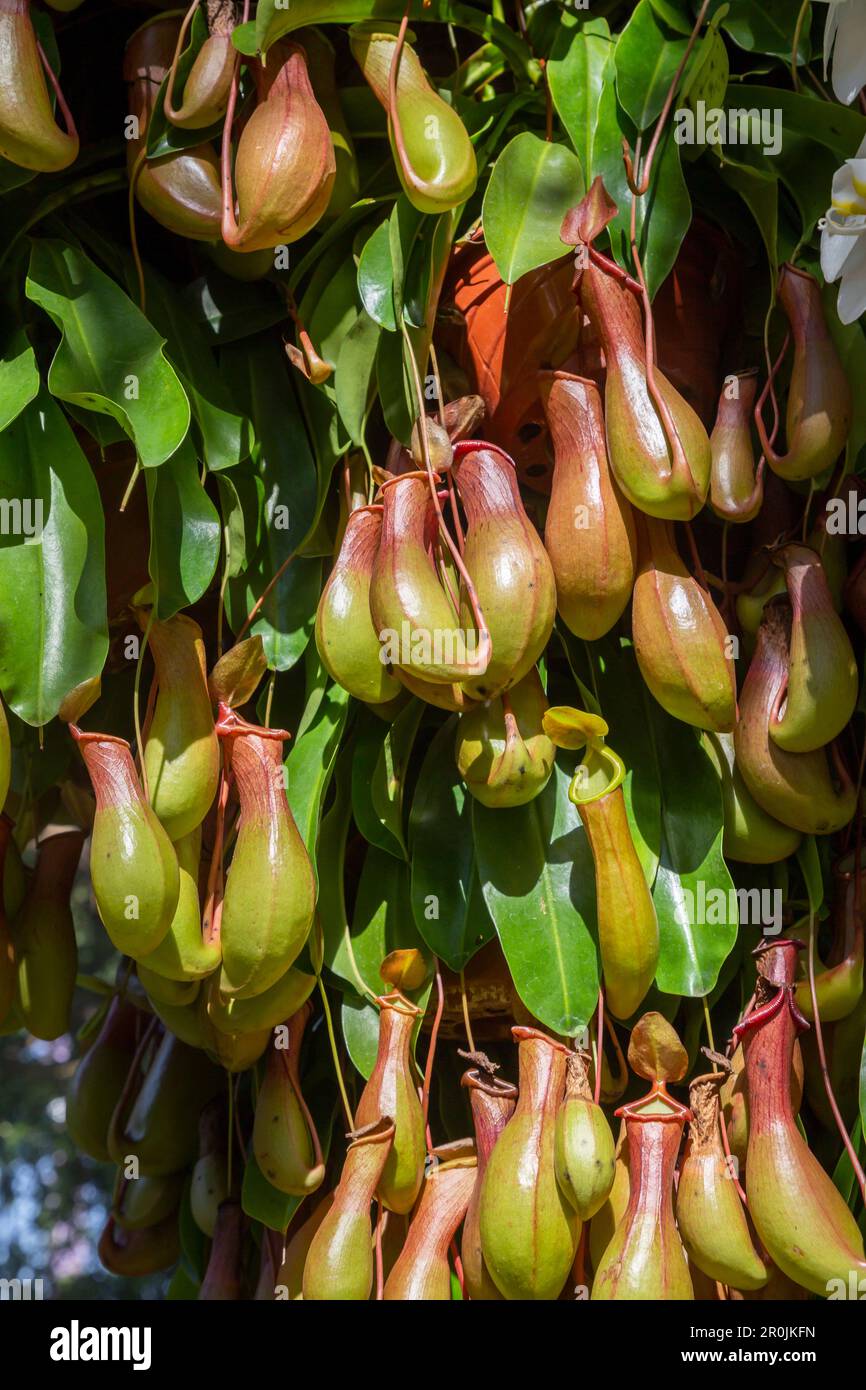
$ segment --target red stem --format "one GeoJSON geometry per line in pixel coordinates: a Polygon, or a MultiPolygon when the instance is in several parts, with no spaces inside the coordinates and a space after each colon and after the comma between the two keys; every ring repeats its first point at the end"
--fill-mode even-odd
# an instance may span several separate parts
{"type": "Polygon", "coordinates": [[[430,1137],[428,1121],[430,1094],[433,1066],[439,1029],[444,1009],[444,992],[441,974],[441,969],[437,958],[436,963],[436,979],[438,1000],[436,1012],[431,1032],[430,1043],[426,1060],[422,1096],[422,1106],[425,1130],[427,1136],[428,1152],[431,1151],[430,1137]]]}
{"type": "Polygon", "coordinates": [[[50,64],[41,44],[37,38],[36,43],[39,56],[52,87],[65,124],[67,136],[77,139],[78,134],[76,125],[70,109],[67,104],[57,78],[50,64]]]}

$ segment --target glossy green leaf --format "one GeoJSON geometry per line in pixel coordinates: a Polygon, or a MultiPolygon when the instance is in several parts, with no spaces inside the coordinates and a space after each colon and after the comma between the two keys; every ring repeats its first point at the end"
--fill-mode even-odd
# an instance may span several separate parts
{"type": "Polygon", "coordinates": [[[122,289],[78,249],[57,239],[34,241],[26,287],[27,296],[51,317],[63,335],[49,369],[48,386],[53,395],[80,408],[110,416],[133,441],[144,468],[159,465],[176,452],[188,431],[191,409],[181,381],[165,357],[164,341],[122,289]]]}
{"type": "Polygon", "coordinates": [[[311,723],[290,747],[286,763],[288,800],[297,825],[315,868],[316,860],[316,847],[322,803],[330,782],[348,711],[349,696],[338,684],[330,683],[311,723]]]}
{"type": "Polygon", "coordinates": [[[376,385],[387,427],[390,433],[402,443],[408,445],[415,416],[412,384],[405,364],[404,353],[405,345],[402,335],[386,333],[380,336],[376,360],[376,385]]]}
{"type": "MultiPolygon", "coordinates": [[[[750,52],[772,55],[790,62],[796,25],[800,6],[787,0],[729,0],[728,12],[721,22],[721,26],[740,47],[750,52]]],[[[797,55],[798,63],[808,62],[810,55],[809,33],[810,29],[808,9],[801,30],[797,55]]],[[[823,15],[823,5],[818,8],[823,15]]]]}
{"type": "Polygon", "coordinates": [[[452,716],[437,732],[425,756],[413,794],[409,823],[409,838],[411,853],[411,896],[415,925],[431,950],[455,973],[463,969],[476,953],[496,932],[480,887],[472,828],[472,800],[457,770],[454,753],[457,716],[452,716]]]}
{"type": "Polygon", "coordinates": [[[98,489],[89,465],[59,407],[44,388],[0,436],[0,488],[4,524],[0,538],[0,687],[8,704],[27,724],[42,725],[54,717],[65,695],[78,684],[101,673],[108,649],[104,552],[104,518],[98,489]]]}
{"type": "MultiPolygon", "coordinates": [[[[234,29],[233,41],[243,54],[265,52],[280,37],[306,25],[333,24],[350,24],[373,17],[385,21],[399,23],[406,9],[405,0],[292,0],[288,5],[282,0],[259,0],[255,21],[234,29]]],[[[435,20],[465,28],[498,46],[518,73],[537,82],[540,72],[525,46],[508,26],[482,9],[448,0],[409,0],[409,20],[435,20]]]]}
{"type": "Polygon", "coordinates": [[[340,1024],[348,1053],[353,1065],[366,1081],[371,1075],[377,1057],[379,1029],[379,1010],[366,998],[349,992],[343,995],[341,1006],[340,1024]]]}
{"type": "MultiPolygon", "coordinates": [[[[635,219],[640,254],[651,297],[670,272],[691,221],[691,202],[681,167],[680,148],[670,127],[658,145],[649,190],[637,202],[635,219]]],[[[618,103],[613,86],[608,83],[603,90],[594,145],[594,172],[602,175],[607,190],[618,207],[618,215],[609,228],[613,252],[621,264],[630,265],[630,229],[632,196],[627,183],[622,156],[622,138],[626,138],[634,151],[637,131],[618,103]]]]}
{"type": "Polygon", "coordinates": [[[404,836],[403,798],[408,763],[424,707],[423,702],[413,698],[390,725],[368,710],[361,717],[352,781],[352,799],[356,823],[368,842],[403,859],[408,858],[404,836]]]}
{"type": "Polygon", "coordinates": [[[166,354],[184,386],[190,403],[195,428],[201,440],[201,452],[208,469],[215,471],[233,467],[248,456],[253,442],[250,422],[235,409],[224,377],[221,373],[205,333],[187,311],[174,286],[161,276],[148,269],[146,276],[148,318],[166,340],[166,354]]]}
{"type": "Polygon", "coordinates": [[[814,835],[808,835],[803,838],[797,851],[796,856],[807,890],[810,912],[817,916],[824,902],[824,886],[820,860],[814,835]]]}
{"type": "MultiPolygon", "coordinates": [[[[321,590],[322,559],[295,557],[269,590],[245,635],[261,634],[269,668],[278,671],[289,670],[302,658],[313,633],[316,611],[321,590]]],[[[233,632],[237,632],[254,605],[272,582],[276,572],[269,559],[264,542],[257,556],[241,576],[229,582],[227,590],[227,611],[233,632]]]]}
{"type": "Polygon", "coordinates": [[[719,172],[722,180],[740,195],[757,223],[771,268],[773,282],[775,280],[779,263],[779,184],[774,174],[727,161],[720,166],[719,172]]]}
{"type": "Polygon", "coordinates": [[[248,1216],[274,1231],[285,1231],[292,1217],[304,1198],[284,1193],[272,1185],[261,1171],[254,1154],[250,1148],[244,1170],[241,1197],[243,1210],[248,1216]]]}
{"type": "Polygon", "coordinates": [[[335,377],[335,390],[337,407],[342,421],[354,444],[360,447],[364,439],[367,418],[374,393],[376,357],[381,329],[363,309],[344,338],[337,359],[335,377]]]}
{"type": "MultiPolygon", "coordinates": [[[[833,1183],[846,1201],[853,1208],[859,1194],[856,1175],[847,1148],[843,1148],[832,1174],[833,1183]]],[[[864,1144],[862,1121],[858,1114],[849,1137],[855,1152],[862,1160],[864,1144]]]]}
{"type": "Polygon", "coordinates": [[[364,244],[358,264],[358,290],[366,312],[379,327],[391,331],[396,329],[393,296],[393,272],[391,258],[389,224],[387,220],[379,224],[364,244]]]}
{"type": "MultiPolygon", "coordinates": [[[[429,962],[430,954],[415,928],[410,905],[409,866],[371,845],[367,851],[357,890],[351,929],[353,954],[362,979],[374,993],[381,993],[384,986],[378,971],[384,958],[395,949],[418,949],[429,962]]],[[[429,981],[419,990],[406,992],[413,1002],[419,1002],[429,989],[429,981]]]]}
{"type": "Polygon", "coordinates": [[[652,7],[659,19],[675,32],[687,36],[691,33],[695,21],[686,0],[650,0],[652,7]]]}
{"type": "Polygon", "coordinates": [[[826,146],[834,152],[838,163],[853,156],[866,134],[866,116],[855,107],[847,108],[836,102],[828,102],[804,89],[801,93],[773,87],[749,84],[740,87],[738,106],[749,109],[754,108],[771,112],[780,111],[784,130],[783,143],[792,135],[804,136],[826,146]]]}
{"type": "Polygon", "coordinates": [[[334,796],[331,806],[322,819],[318,842],[317,863],[319,878],[318,914],[323,936],[325,966],[344,986],[363,994],[364,982],[354,958],[345,897],[345,859],[347,838],[352,821],[351,780],[355,741],[353,736],[342,748],[337,759],[334,775],[334,796]]]}
{"type": "Polygon", "coordinates": [[[319,593],[320,560],[300,558],[296,553],[316,520],[319,486],[316,464],[286,358],[275,340],[261,335],[225,350],[224,363],[235,398],[251,419],[257,440],[251,458],[264,485],[265,501],[259,546],[243,574],[228,583],[227,611],[231,628],[236,633],[254,604],[287,561],[291,561],[267,596],[250,631],[261,633],[270,668],[288,670],[301,657],[311,635],[319,593]]]}
{"type": "Polygon", "coordinates": [[[661,856],[653,890],[660,935],[660,952],[656,983],[664,993],[699,997],[713,990],[723,963],[736,942],[738,922],[733,882],[722,855],[723,820],[721,782],[701,744],[698,731],[666,714],[647,693],[649,724],[655,748],[661,791],[661,856]]]}
{"type": "Polygon", "coordinates": [[[36,396],[40,388],[40,379],[34,352],[23,330],[17,327],[5,338],[0,366],[0,431],[4,430],[36,396]]]}
{"type": "Polygon", "coordinates": [[[559,234],[564,214],[579,202],[585,190],[580,161],[566,146],[548,142],[528,131],[515,135],[496,161],[484,198],[482,214],[486,243],[503,280],[509,285],[529,271],[567,253],[559,234]]]}
{"type": "Polygon", "coordinates": [[[380,327],[392,332],[396,330],[403,316],[406,278],[413,252],[425,228],[431,227],[431,220],[420,213],[402,193],[395,202],[390,217],[376,228],[364,244],[358,264],[357,277],[358,291],[367,313],[380,327]]]}
{"type": "Polygon", "coordinates": [[[687,40],[681,37],[672,37],[665,25],[661,23],[649,0],[639,0],[617,42],[615,58],[617,96],[622,107],[639,131],[643,131],[655,121],[662,109],[671,83],[686,52],[687,40]]]}
{"type": "Polygon", "coordinates": [[[554,105],[580,160],[586,186],[590,185],[595,175],[594,146],[601,95],[606,80],[610,80],[610,68],[615,48],[606,19],[594,19],[579,25],[576,17],[564,12],[546,71],[554,105]]]}
{"type": "Polygon", "coordinates": [[[473,803],[472,814],[479,875],[484,895],[518,993],[526,1007],[545,1025],[563,1036],[574,1036],[586,1026],[598,1001],[598,968],[596,946],[589,926],[595,922],[595,883],[591,851],[576,807],[569,801],[570,763],[559,753],[554,773],[544,790],[526,806],[498,811],[473,803]]]}
{"type": "Polygon", "coordinates": [[[188,438],[174,456],[157,471],[150,471],[145,475],[150,519],[150,548],[149,571],[156,590],[156,615],[163,622],[202,597],[214,576],[219,558],[221,529],[219,515],[201,483],[194,449],[188,438]]]}
{"type": "MultiPolygon", "coordinates": [[[[849,380],[852,394],[851,424],[846,445],[847,471],[854,472],[861,451],[866,443],[866,393],[859,389],[859,383],[866,379],[866,340],[860,320],[846,326],[841,323],[835,310],[839,286],[835,283],[823,286],[822,295],[828,330],[834,342],[849,380]]],[[[866,685],[861,680],[861,700],[866,694],[866,685]]]]}
{"type": "MultiPolygon", "coordinates": [[[[408,998],[422,1009],[426,1007],[431,987],[432,958],[413,921],[409,897],[409,866],[371,845],[368,849],[360,877],[352,920],[350,943],[355,967],[368,990],[374,995],[381,995],[387,989],[379,974],[379,968],[387,955],[397,949],[419,949],[428,964],[428,977],[419,990],[405,991],[408,998]]],[[[378,1033],[378,1014],[374,1006],[365,1000],[360,1008],[348,995],[346,1004],[353,1017],[349,1026],[353,1041],[346,1035],[353,1062],[365,1076],[369,1075],[375,1056],[378,1033]]]]}
{"type": "Polygon", "coordinates": [[[273,283],[268,281],[252,282],[238,281],[214,266],[209,266],[205,273],[183,289],[180,299],[185,309],[200,327],[212,345],[226,345],[265,330],[285,321],[285,303],[273,283]]]}
{"type": "MultiPolygon", "coordinates": [[[[337,246],[320,262],[301,301],[300,313],[321,356],[334,368],[345,336],[354,322],[360,309],[354,262],[344,254],[344,248],[337,246]]],[[[323,383],[322,388],[329,396],[333,395],[334,387],[332,378],[323,383]]]]}
{"type": "Polygon", "coordinates": [[[251,565],[260,543],[265,491],[263,482],[249,464],[228,474],[218,474],[216,480],[225,534],[226,557],[225,562],[229,578],[235,578],[251,565]]]}

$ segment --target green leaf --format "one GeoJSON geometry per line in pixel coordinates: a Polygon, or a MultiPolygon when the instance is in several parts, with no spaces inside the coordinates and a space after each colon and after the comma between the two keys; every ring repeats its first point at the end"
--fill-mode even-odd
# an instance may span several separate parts
{"type": "Polygon", "coordinates": [[[423,702],[413,698],[390,725],[368,710],[364,711],[359,733],[353,770],[352,797],[355,820],[367,840],[387,852],[403,859],[408,858],[403,831],[403,798],[407,768],[418,727],[425,708],[423,702]]]}
{"type": "MultiPolygon", "coordinates": [[[[321,356],[335,368],[339,351],[347,332],[356,319],[359,309],[356,272],[353,260],[344,254],[345,248],[335,247],[328,258],[323,258],[310,281],[308,289],[301,301],[300,313],[321,356]]],[[[329,379],[321,389],[331,397],[334,391],[333,381],[329,379]]]]}
{"type": "Polygon", "coordinates": [[[375,1064],[378,1048],[379,1026],[379,1010],[367,999],[349,992],[343,996],[341,1008],[341,1027],[349,1056],[354,1066],[364,1079],[369,1079],[375,1064]]]}
{"type": "Polygon", "coordinates": [[[287,794],[290,807],[315,869],[316,861],[316,847],[322,803],[330,782],[348,711],[349,695],[338,684],[330,683],[312,721],[291,749],[286,760],[287,778],[287,794]]]}
{"type": "Polygon", "coordinates": [[[763,240],[770,266],[772,280],[775,285],[779,262],[778,237],[778,206],[779,200],[778,179],[772,174],[727,160],[721,166],[719,172],[722,179],[743,198],[758,226],[763,240]]]}
{"type": "Polygon", "coordinates": [[[109,648],[104,567],[104,522],[100,494],[88,463],[60,409],[44,387],[0,436],[0,497],[9,503],[8,513],[14,525],[17,502],[22,504],[18,514],[27,531],[42,517],[41,537],[15,534],[4,525],[0,541],[0,688],[13,710],[30,725],[40,726],[54,718],[65,695],[75,686],[100,674],[109,648]]]}
{"type": "Polygon", "coordinates": [[[390,223],[384,220],[373,232],[365,243],[358,264],[358,290],[365,309],[372,320],[381,328],[394,332],[397,328],[393,298],[393,274],[390,243],[390,223]]]}
{"type": "MultiPolygon", "coordinates": [[[[827,327],[836,347],[850,383],[852,395],[852,418],[846,446],[846,463],[848,472],[854,472],[862,448],[866,445],[866,395],[858,386],[866,377],[866,340],[860,320],[848,325],[843,325],[835,311],[838,285],[823,286],[822,298],[826,314],[827,327]]],[[[866,694],[866,684],[861,681],[861,700],[866,694]]]]}
{"type": "Polygon", "coordinates": [[[662,992],[692,997],[706,995],[714,988],[722,965],[736,942],[738,924],[733,882],[722,855],[723,821],[721,783],[695,729],[667,715],[647,693],[650,726],[655,745],[660,780],[662,837],[660,861],[653,892],[660,933],[660,952],[656,983],[662,992]]]}
{"type": "Polygon", "coordinates": [[[284,563],[294,556],[265,600],[250,632],[261,632],[270,669],[289,670],[303,654],[312,631],[319,592],[321,561],[301,558],[296,553],[316,521],[319,490],[318,472],[285,356],[274,339],[260,335],[224,350],[224,363],[234,396],[252,420],[256,441],[251,458],[264,485],[264,508],[258,549],[242,575],[230,581],[227,591],[227,611],[232,630],[237,632],[252,607],[284,563]]]}
{"type": "MultiPolygon", "coordinates": [[[[280,671],[289,670],[302,658],[313,633],[316,611],[321,590],[321,558],[294,557],[269,591],[246,635],[261,634],[269,669],[280,671]]],[[[264,544],[252,563],[239,578],[228,582],[226,608],[232,630],[237,633],[245,619],[276,573],[264,544]]]]}
{"type": "MultiPolygon", "coordinates": [[[[833,1183],[844,1199],[853,1209],[855,1194],[859,1197],[856,1175],[847,1148],[844,1146],[832,1174],[833,1183]]],[[[851,1143],[858,1157],[862,1155],[863,1145],[863,1131],[861,1118],[858,1114],[850,1134],[851,1143]]]]}
{"type": "MultiPolygon", "coordinates": [[[[793,47],[794,33],[800,7],[789,0],[730,0],[727,14],[720,24],[740,47],[748,51],[779,57],[790,63],[793,47]]],[[[807,63],[810,57],[810,14],[808,9],[801,30],[797,55],[798,64],[807,63]]]]}
{"type": "Polygon", "coordinates": [[[285,303],[270,281],[244,282],[233,278],[213,266],[209,266],[205,274],[184,288],[180,294],[181,303],[212,345],[233,343],[284,322],[286,314],[285,303]]]}
{"type": "Polygon", "coordinates": [[[866,1135],[866,1040],[865,1038],[861,1057],[859,1075],[859,1114],[862,1131],[866,1135]]]}
{"type": "Polygon", "coordinates": [[[261,1171],[254,1154],[250,1148],[245,1165],[241,1195],[242,1206],[245,1213],[255,1221],[259,1221],[269,1229],[280,1232],[285,1231],[293,1215],[304,1198],[283,1193],[272,1185],[261,1171]]]}
{"type": "Polygon", "coordinates": [[[833,151],[838,163],[853,156],[866,134],[866,118],[859,110],[846,108],[833,101],[828,102],[816,96],[758,85],[744,85],[739,90],[739,101],[732,103],[742,108],[781,112],[784,132],[783,147],[790,134],[804,136],[826,146],[833,151]]]}
{"type": "Polygon", "coordinates": [[[387,427],[390,433],[404,445],[408,445],[415,416],[412,385],[405,365],[404,354],[405,345],[402,335],[385,333],[379,339],[376,361],[376,385],[387,427]]]}
{"type": "Polygon", "coordinates": [[[26,287],[27,296],[48,313],[63,335],[48,372],[48,386],[53,395],[76,406],[112,417],[131,439],[145,468],[159,465],[177,451],[190,424],[190,405],[180,381],[164,355],[163,340],[120,287],[78,249],[57,239],[34,241],[26,287]]]}
{"type": "Polygon", "coordinates": [[[690,35],[694,24],[694,20],[684,0],[651,0],[653,9],[660,19],[670,28],[676,32],[686,36],[690,35]]]}
{"type": "Polygon", "coordinates": [[[411,896],[415,925],[431,950],[454,972],[460,972],[496,931],[481,890],[472,831],[472,800],[455,765],[454,748],[457,716],[452,716],[437,732],[427,752],[414,790],[409,822],[411,857],[411,896]]]}
{"type": "MultiPolygon", "coordinates": [[[[636,222],[639,249],[650,293],[654,295],[671,270],[691,220],[691,204],[680,161],[680,148],[669,127],[658,146],[648,193],[637,199],[636,222]]],[[[617,259],[625,266],[630,263],[630,225],[632,196],[627,183],[622,156],[622,138],[626,138],[634,151],[637,131],[618,103],[612,85],[608,84],[603,90],[595,140],[595,172],[602,175],[606,188],[618,207],[618,215],[610,227],[611,246],[617,259]]]]}
{"type": "Polygon", "coordinates": [[[531,132],[522,132],[511,140],[495,163],[484,198],[482,213],[486,243],[502,279],[511,285],[526,272],[568,253],[559,235],[564,214],[579,202],[585,191],[580,161],[566,146],[544,141],[531,132]]]}
{"type": "MultiPolygon", "coordinates": [[[[378,971],[386,956],[396,949],[418,949],[429,963],[432,957],[414,926],[409,897],[409,872],[407,864],[371,845],[367,851],[358,885],[351,930],[353,954],[361,977],[372,992],[378,994],[384,987],[378,971]]],[[[419,990],[407,991],[408,996],[416,1003],[429,991],[429,981],[419,990]]]]}
{"type": "Polygon", "coordinates": [[[162,277],[148,268],[145,274],[148,316],[155,327],[165,338],[167,356],[176,370],[187,392],[194,422],[201,439],[202,455],[209,470],[215,471],[233,467],[249,456],[253,440],[249,421],[236,410],[205,333],[187,311],[174,286],[162,277]]]}
{"type": "Polygon", "coordinates": [[[194,448],[188,438],[174,456],[157,471],[150,471],[145,475],[150,519],[150,545],[149,572],[156,590],[156,615],[163,622],[202,598],[214,576],[219,558],[221,530],[219,516],[201,484],[194,448]]]}
{"type": "Polygon", "coordinates": [[[317,870],[319,877],[319,895],[317,908],[323,936],[325,965],[331,972],[352,989],[360,991],[364,985],[353,957],[345,897],[345,856],[347,836],[352,822],[351,779],[355,740],[352,736],[340,750],[334,774],[334,797],[330,808],[323,817],[318,839],[317,870]]]}
{"type": "Polygon", "coordinates": [[[226,537],[226,553],[225,561],[228,577],[235,578],[253,563],[261,539],[260,524],[264,509],[264,483],[253,471],[249,464],[228,474],[218,474],[216,480],[226,537]]]}
{"type": "Polygon", "coordinates": [[[670,38],[664,25],[660,23],[649,0],[640,0],[617,41],[615,57],[617,95],[621,105],[638,130],[643,131],[654,122],[662,110],[669,88],[687,48],[687,39],[670,38]]]}
{"type": "Polygon", "coordinates": [[[368,314],[380,327],[392,332],[396,331],[403,317],[404,305],[404,283],[414,248],[425,226],[429,226],[430,220],[412,206],[402,193],[395,202],[390,217],[375,228],[363,246],[357,270],[358,293],[368,314]]]}
{"type": "Polygon", "coordinates": [[[40,379],[35,355],[22,328],[14,328],[5,339],[0,364],[0,431],[4,430],[36,396],[40,388],[40,379]]]}
{"type": "MultiPolygon", "coordinates": [[[[350,24],[370,18],[399,23],[407,7],[403,0],[293,0],[287,5],[284,0],[260,0],[254,21],[234,29],[233,41],[242,53],[249,55],[267,51],[280,36],[307,25],[350,24]]],[[[410,20],[437,21],[465,28],[499,47],[517,73],[534,82],[538,81],[540,72],[525,46],[506,24],[476,7],[445,0],[409,0],[408,10],[410,20]]]]}
{"type": "Polygon", "coordinates": [[[546,70],[552,98],[558,114],[579,157],[586,185],[590,185],[595,174],[593,153],[601,95],[606,80],[612,80],[612,62],[614,47],[607,21],[603,19],[592,20],[579,27],[575,18],[564,11],[555,43],[546,70]]]}
{"type": "Polygon", "coordinates": [[[811,914],[818,915],[824,902],[824,887],[822,869],[814,835],[806,835],[795,853],[806,886],[811,914]]]}
{"type": "MultiPolygon", "coordinates": [[[[409,899],[409,870],[405,863],[372,846],[368,849],[358,886],[351,931],[351,946],[355,964],[362,980],[373,995],[380,995],[385,988],[378,970],[387,955],[397,949],[418,949],[428,963],[428,978],[420,989],[404,992],[418,1007],[424,1009],[430,994],[432,961],[429,951],[415,929],[409,899]]],[[[375,1060],[378,1031],[378,1010],[366,1000],[354,1000],[349,993],[344,1004],[344,1033],[353,1063],[367,1077],[375,1060]]]]}
{"type": "Polygon", "coordinates": [[[335,392],[337,407],[343,424],[355,445],[361,447],[364,441],[367,418],[374,394],[376,357],[381,329],[363,309],[344,338],[337,359],[335,377],[335,392]]]}
{"type": "Polygon", "coordinates": [[[472,812],[475,844],[483,892],[519,996],[532,1014],[553,1031],[565,1036],[576,1036],[587,1024],[598,1002],[598,968],[596,946],[588,924],[595,922],[595,888],[592,855],[577,809],[568,798],[569,762],[561,753],[547,787],[527,806],[497,811],[474,802],[472,812]]]}

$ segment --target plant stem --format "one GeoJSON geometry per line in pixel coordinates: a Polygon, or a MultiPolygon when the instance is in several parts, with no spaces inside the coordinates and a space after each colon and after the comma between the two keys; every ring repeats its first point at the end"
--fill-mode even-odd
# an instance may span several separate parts
{"type": "Polygon", "coordinates": [[[430,1041],[425,1067],[422,1095],[422,1106],[425,1132],[427,1135],[428,1153],[431,1149],[428,1119],[431,1081],[439,1029],[444,1008],[444,993],[440,966],[437,958],[436,963],[437,1007],[431,1032],[430,1041]]]}
{"type": "Polygon", "coordinates": [[[133,712],[137,753],[140,765],[140,772],[145,800],[150,801],[148,782],[144,756],[144,751],[140,718],[140,689],[143,660],[155,611],[151,608],[146,628],[141,641],[134,681],[133,712]]]}
{"type": "Polygon", "coordinates": [[[465,981],[465,972],[461,969],[460,974],[461,1001],[468,1048],[470,1052],[476,1052],[471,1025],[465,981]]]}
{"type": "Polygon", "coordinates": [[[808,967],[811,1002],[820,1068],[827,1098],[838,1130],[860,1189],[862,1199],[866,1203],[866,1175],[856,1153],[838,1106],[831,1081],[827,1062],[817,997],[815,974],[815,915],[813,910],[810,914],[808,957],[808,967]]]}
{"type": "Polygon", "coordinates": [[[348,1126],[348,1132],[353,1132],[356,1126],[341,1070],[332,1017],[326,990],[320,974],[317,978],[318,987],[322,1000],[330,1046],[339,1089],[348,1126]]]}

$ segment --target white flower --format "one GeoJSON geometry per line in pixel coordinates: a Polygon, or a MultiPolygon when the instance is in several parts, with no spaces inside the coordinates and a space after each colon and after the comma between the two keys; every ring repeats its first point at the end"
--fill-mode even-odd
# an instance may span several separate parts
{"type": "Polygon", "coordinates": [[[842,279],[837,302],[837,313],[842,323],[850,324],[866,311],[866,138],[853,158],[848,160],[834,175],[832,187],[832,204],[826,216],[821,239],[821,269],[827,283],[842,279]]]}
{"type": "Polygon", "coordinates": [[[824,36],[824,73],[826,78],[832,52],[832,86],[837,99],[846,104],[851,104],[866,84],[866,0],[819,0],[830,5],[824,36]]]}

